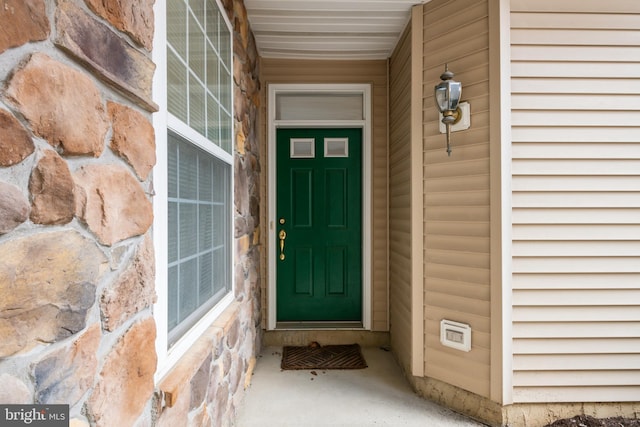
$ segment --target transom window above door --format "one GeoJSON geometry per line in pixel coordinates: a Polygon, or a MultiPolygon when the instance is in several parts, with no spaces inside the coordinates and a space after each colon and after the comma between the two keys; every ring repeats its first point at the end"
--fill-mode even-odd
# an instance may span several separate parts
{"type": "Polygon", "coordinates": [[[364,97],[362,93],[336,93],[298,92],[296,93],[278,93],[275,100],[276,108],[276,120],[307,120],[311,119],[315,120],[364,120],[364,97]]]}

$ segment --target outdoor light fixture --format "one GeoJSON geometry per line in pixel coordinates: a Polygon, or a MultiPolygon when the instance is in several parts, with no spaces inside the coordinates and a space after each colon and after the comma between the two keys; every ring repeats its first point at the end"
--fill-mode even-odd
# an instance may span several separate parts
{"type": "Polygon", "coordinates": [[[462,83],[453,80],[454,73],[448,70],[448,64],[445,64],[445,71],[440,77],[442,81],[434,87],[434,93],[436,104],[440,112],[443,115],[442,122],[446,127],[447,152],[449,156],[451,155],[450,140],[451,130],[451,126],[459,121],[462,116],[462,112],[459,107],[460,97],[461,99],[462,83]]]}

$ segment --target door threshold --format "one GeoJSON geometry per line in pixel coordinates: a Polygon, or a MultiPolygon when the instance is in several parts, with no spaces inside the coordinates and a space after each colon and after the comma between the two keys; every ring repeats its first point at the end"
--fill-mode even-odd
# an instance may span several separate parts
{"type": "Polygon", "coordinates": [[[332,322],[306,322],[276,322],[276,330],[364,330],[363,323],[358,321],[332,322]]]}

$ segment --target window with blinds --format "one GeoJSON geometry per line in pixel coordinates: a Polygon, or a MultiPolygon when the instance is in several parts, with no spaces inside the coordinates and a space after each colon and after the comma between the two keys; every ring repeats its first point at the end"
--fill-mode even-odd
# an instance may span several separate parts
{"type": "Polygon", "coordinates": [[[168,346],[172,345],[202,317],[232,291],[232,264],[232,124],[231,33],[216,0],[167,0],[167,106],[170,117],[167,142],[168,181],[168,346]]]}

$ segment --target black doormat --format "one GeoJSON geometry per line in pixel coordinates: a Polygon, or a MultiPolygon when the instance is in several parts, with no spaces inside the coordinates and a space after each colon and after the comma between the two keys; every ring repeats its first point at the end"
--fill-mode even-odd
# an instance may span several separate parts
{"type": "Polygon", "coordinates": [[[331,369],[363,369],[367,367],[366,361],[362,355],[359,344],[341,345],[333,345],[321,346],[315,342],[310,345],[302,347],[288,346],[284,346],[281,367],[282,370],[331,369]]]}

